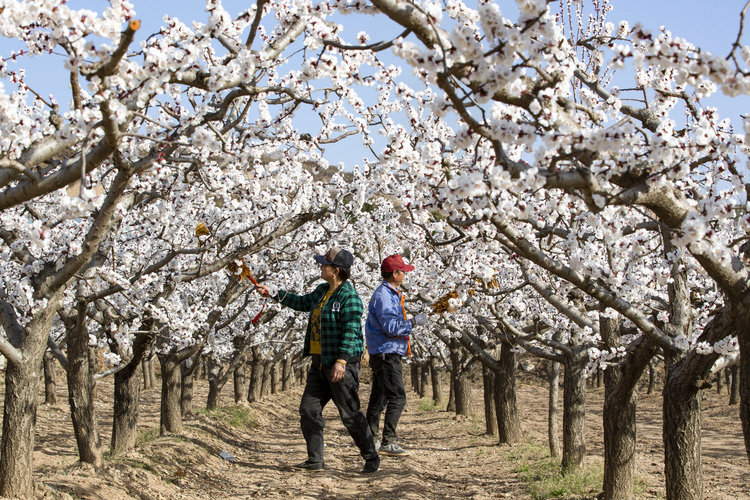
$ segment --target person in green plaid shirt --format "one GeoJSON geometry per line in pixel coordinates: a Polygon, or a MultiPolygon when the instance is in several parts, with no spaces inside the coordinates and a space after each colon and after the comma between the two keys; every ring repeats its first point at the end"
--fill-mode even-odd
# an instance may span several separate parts
{"type": "Polygon", "coordinates": [[[325,281],[308,294],[298,295],[282,290],[275,294],[268,285],[255,285],[261,295],[274,298],[280,303],[297,311],[310,312],[304,343],[304,356],[311,356],[312,360],[300,406],[301,428],[307,445],[308,459],[292,468],[314,471],[324,471],[323,408],[332,399],[338,410],[344,424],[366,463],[361,473],[373,473],[378,470],[380,460],[368,422],[360,409],[359,390],[360,362],[364,348],[362,328],[363,303],[349,279],[351,267],[354,259],[351,253],[338,247],[333,247],[324,255],[316,255],[315,259],[321,266],[321,278],[325,281]]]}

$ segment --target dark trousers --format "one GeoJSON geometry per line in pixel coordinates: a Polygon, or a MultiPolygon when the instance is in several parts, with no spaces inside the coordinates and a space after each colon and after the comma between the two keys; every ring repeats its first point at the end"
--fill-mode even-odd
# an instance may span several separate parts
{"type": "Polygon", "coordinates": [[[372,384],[372,389],[366,413],[368,423],[373,436],[377,436],[381,414],[385,408],[382,438],[382,445],[387,445],[396,442],[396,427],[406,403],[406,395],[403,382],[401,357],[398,353],[374,354],[370,356],[370,365],[373,371],[372,384]]]}
{"type": "Polygon", "coordinates": [[[314,362],[308,373],[306,385],[300,404],[299,411],[301,419],[301,429],[306,442],[309,462],[314,463],[323,463],[324,435],[324,420],[322,416],[323,407],[332,399],[338,410],[344,425],[360,451],[361,456],[366,460],[377,457],[374,441],[364,414],[360,410],[360,402],[358,393],[359,387],[360,362],[348,362],[344,378],[335,384],[330,381],[332,368],[326,367],[318,367],[314,362]]]}

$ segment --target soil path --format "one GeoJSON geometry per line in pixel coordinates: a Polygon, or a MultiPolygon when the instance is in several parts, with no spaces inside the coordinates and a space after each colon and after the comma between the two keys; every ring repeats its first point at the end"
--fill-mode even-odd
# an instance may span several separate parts
{"type": "MultiPolygon", "coordinates": [[[[36,498],[58,499],[198,499],[243,498],[351,499],[368,498],[445,499],[533,498],[517,475],[522,463],[518,458],[525,450],[543,451],[546,446],[547,390],[533,378],[518,384],[518,406],[521,413],[525,444],[513,447],[497,445],[496,438],[485,434],[481,386],[474,387],[475,416],[458,418],[440,409],[429,409],[408,389],[408,403],[399,425],[401,444],[413,454],[406,458],[382,457],[381,469],[373,475],[359,475],[363,462],[340,421],[332,402],[326,408],[326,471],[313,473],[293,470],[290,466],[307,458],[296,412],[303,388],[269,396],[249,408],[258,424],[252,431],[229,425],[216,415],[197,412],[186,418],[184,435],[157,438],[159,411],[159,389],[143,393],[140,429],[148,439],[127,455],[107,459],[107,464],[100,472],[76,463],[76,448],[63,387],[58,406],[39,406],[35,460],[36,498]],[[220,457],[228,454],[230,462],[220,457]]],[[[737,407],[726,405],[727,396],[708,391],[703,402],[703,456],[706,499],[750,500],[750,468],[745,454],[737,407]]],[[[639,404],[639,434],[637,472],[640,479],[636,499],[664,499],[661,434],[660,395],[642,395],[639,404]]],[[[601,408],[602,389],[590,389],[587,406],[587,464],[602,462],[601,408]]],[[[104,448],[108,449],[111,421],[111,386],[105,381],[99,388],[100,431],[104,448]]],[[[207,382],[196,381],[195,409],[202,407],[207,393],[207,382]]],[[[222,392],[221,407],[233,407],[231,383],[222,392]]],[[[370,391],[364,375],[361,394],[364,405],[370,391]]],[[[598,491],[579,498],[593,499],[598,491]]]]}

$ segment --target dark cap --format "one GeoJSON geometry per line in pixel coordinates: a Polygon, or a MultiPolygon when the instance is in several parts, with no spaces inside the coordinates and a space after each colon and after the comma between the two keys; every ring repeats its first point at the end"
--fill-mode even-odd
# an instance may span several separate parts
{"type": "Polygon", "coordinates": [[[325,255],[317,255],[314,257],[316,262],[325,265],[331,265],[349,271],[354,261],[353,255],[349,252],[337,246],[329,248],[325,255]]]}
{"type": "Polygon", "coordinates": [[[392,255],[384,259],[381,265],[381,272],[386,273],[391,273],[395,271],[400,270],[406,272],[410,272],[414,270],[414,266],[405,264],[401,256],[397,254],[396,255],[392,255]]]}

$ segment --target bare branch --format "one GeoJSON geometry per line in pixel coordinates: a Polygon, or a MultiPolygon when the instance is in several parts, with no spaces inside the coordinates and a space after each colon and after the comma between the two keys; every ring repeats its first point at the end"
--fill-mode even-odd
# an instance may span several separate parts
{"type": "Polygon", "coordinates": [[[750,6],[750,1],[748,1],[743,8],[740,14],[740,24],[737,36],[735,41],[732,46],[730,53],[727,57],[727,59],[734,57],[734,54],[737,49],[741,49],[741,39],[744,31],[744,27],[745,17],[747,11],[750,6]]]}
{"type": "Polygon", "coordinates": [[[395,40],[406,38],[411,33],[411,29],[406,28],[400,35],[393,40],[386,42],[387,41],[382,41],[367,45],[349,45],[327,40],[322,41],[324,45],[338,48],[344,50],[368,50],[376,52],[389,48],[395,43],[395,40]]]}
{"type": "Polygon", "coordinates": [[[258,30],[262,17],[264,8],[268,0],[257,0],[256,5],[256,9],[255,16],[251,25],[245,45],[247,48],[251,48],[258,30]]]}
{"type": "Polygon", "coordinates": [[[141,24],[139,20],[131,20],[128,25],[121,38],[118,46],[112,54],[109,60],[105,63],[87,68],[81,68],[81,73],[88,78],[95,76],[102,78],[114,74],[120,62],[125,55],[127,50],[134,38],[135,33],[139,28],[141,24]]]}

